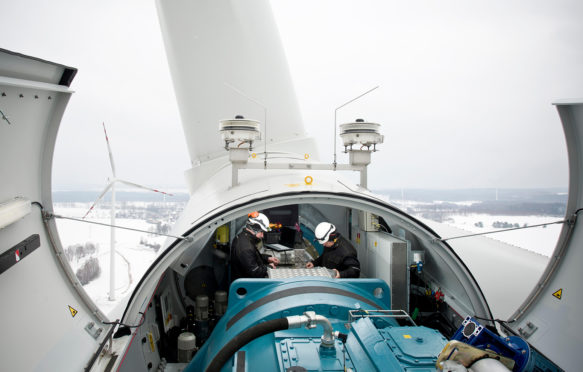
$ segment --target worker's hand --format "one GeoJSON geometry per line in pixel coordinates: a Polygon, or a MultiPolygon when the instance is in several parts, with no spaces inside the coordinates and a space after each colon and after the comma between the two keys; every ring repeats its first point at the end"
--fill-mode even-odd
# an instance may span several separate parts
{"type": "Polygon", "coordinates": [[[269,257],[268,259],[268,263],[275,265],[272,267],[276,268],[274,267],[280,263],[278,262],[280,262],[278,258],[274,257],[269,257]]]}
{"type": "Polygon", "coordinates": [[[269,265],[272,269],[276,269],[276,265],[273,263],[269,263],[269,265]]]}
{"type": "Polygon", "coordinates": [[[306,263],[305,267],[308,268],[313,268],[314,266],[315,265],[311,262],[307,262],[309,263],[306,263]]]}
{"type": "Polygon", "coordinates": [[[335,278],[340,278],[340,274],[338,270],[337,269],[333,269],[335,273],[335,278]]]}

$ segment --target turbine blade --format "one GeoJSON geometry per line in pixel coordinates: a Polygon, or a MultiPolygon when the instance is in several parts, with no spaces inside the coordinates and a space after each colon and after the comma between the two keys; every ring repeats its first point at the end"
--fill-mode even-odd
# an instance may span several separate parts
{"type": "Polygon", "coordinates": [[[131,186],[159,193],[170,196],[173,196],[173,194],[169,193],[159,190],[151,188],[134,183],[127,181],[119,179],[116,179],[117,182],[120,182],[125,184],[131,186]]]}
{"type": "Polygon", "coordinates": [[[87,216],[93,209],[96,205],[111,188],[114,185],[112,184],[116,181],[111,181],[104,190],[99,196],[90,208],[83,217],[82,219],[85,219],[87,216]]]}
{"type": "Polygon", "coordinates": [[[115,179],[116,178],[116,174],[113,157],[109,141],[104,122],[102,122],[103,127],[109,155],[110,160],[110,164],[112,169],[113,178],[115,179]]]}

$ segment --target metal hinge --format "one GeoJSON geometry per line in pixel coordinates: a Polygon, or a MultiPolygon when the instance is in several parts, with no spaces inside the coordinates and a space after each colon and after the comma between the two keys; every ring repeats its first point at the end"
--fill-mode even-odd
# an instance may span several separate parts
{"type": "Polygon", "coordinates": [[[538,327],[531,322],[530,321],[526,323],[526,327],[524,328],[518,328],[518,333],[519,331],[520,335],[526,339],[527,339],[538,330],[538,327]]]}
{"type": "Polygon", "coordinates": [[[89,322],[84,328],[90,336],[91,336],[95,339],[96,339],[100,336],[103,331],[103,328],[100,328],[96,327],[94,322],[89,322]]]}

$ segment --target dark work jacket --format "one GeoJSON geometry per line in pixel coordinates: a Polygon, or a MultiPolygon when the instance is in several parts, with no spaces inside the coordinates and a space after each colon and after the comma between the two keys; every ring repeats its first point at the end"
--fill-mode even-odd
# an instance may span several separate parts
{"type": "Polygon", "coordinates": [[[260,240],[248,231],[244,229],[233,241],[231,251],[231,281],[241,278],[265,278],[267,275],[267,260],[270,256],[260,254],[256,247],[260,240]]]}
{"type": "Polygon", "coordinates": [[[341,278],[358,278],[360,274],[360,264],[357,258],[357,253],[352,244],[341,236],[339,236],[332,247],[324,247],[323,254],[313,261],[314,266],[323,266],[329,269],[335,269],[339,271],[341,278]]]}

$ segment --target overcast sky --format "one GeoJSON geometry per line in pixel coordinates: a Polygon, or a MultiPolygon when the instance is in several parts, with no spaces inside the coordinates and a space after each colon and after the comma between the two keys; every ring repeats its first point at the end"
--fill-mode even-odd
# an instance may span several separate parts
{"type": "MultiPolygon", "coordinates": [[[[334,108],[378,84],[381,88],[339,112],[340,123],[361,117],[382,124],[385,142],[374,156],[368,179],[370,188],[566,187],[568,179],[565,143],[558,115],[551,104],[555,99],[583,97],[583,3],[579,1],[397,1],[336,1],[280,0],[272,2],[307,130],[320,141],[322,161],[332,161],[334,108]]],[[[161,188],[185,188],[183,172],[190,167],[153,0],[83,2],[71,0],[35,1],[3,2],[0,47],[79,68],[71,89],[76,90],[69,104],[59,134],[53,170],[55,189],[101,189],[111,173],[101,123],[107,126],[119,178],[161,188]]]]}

